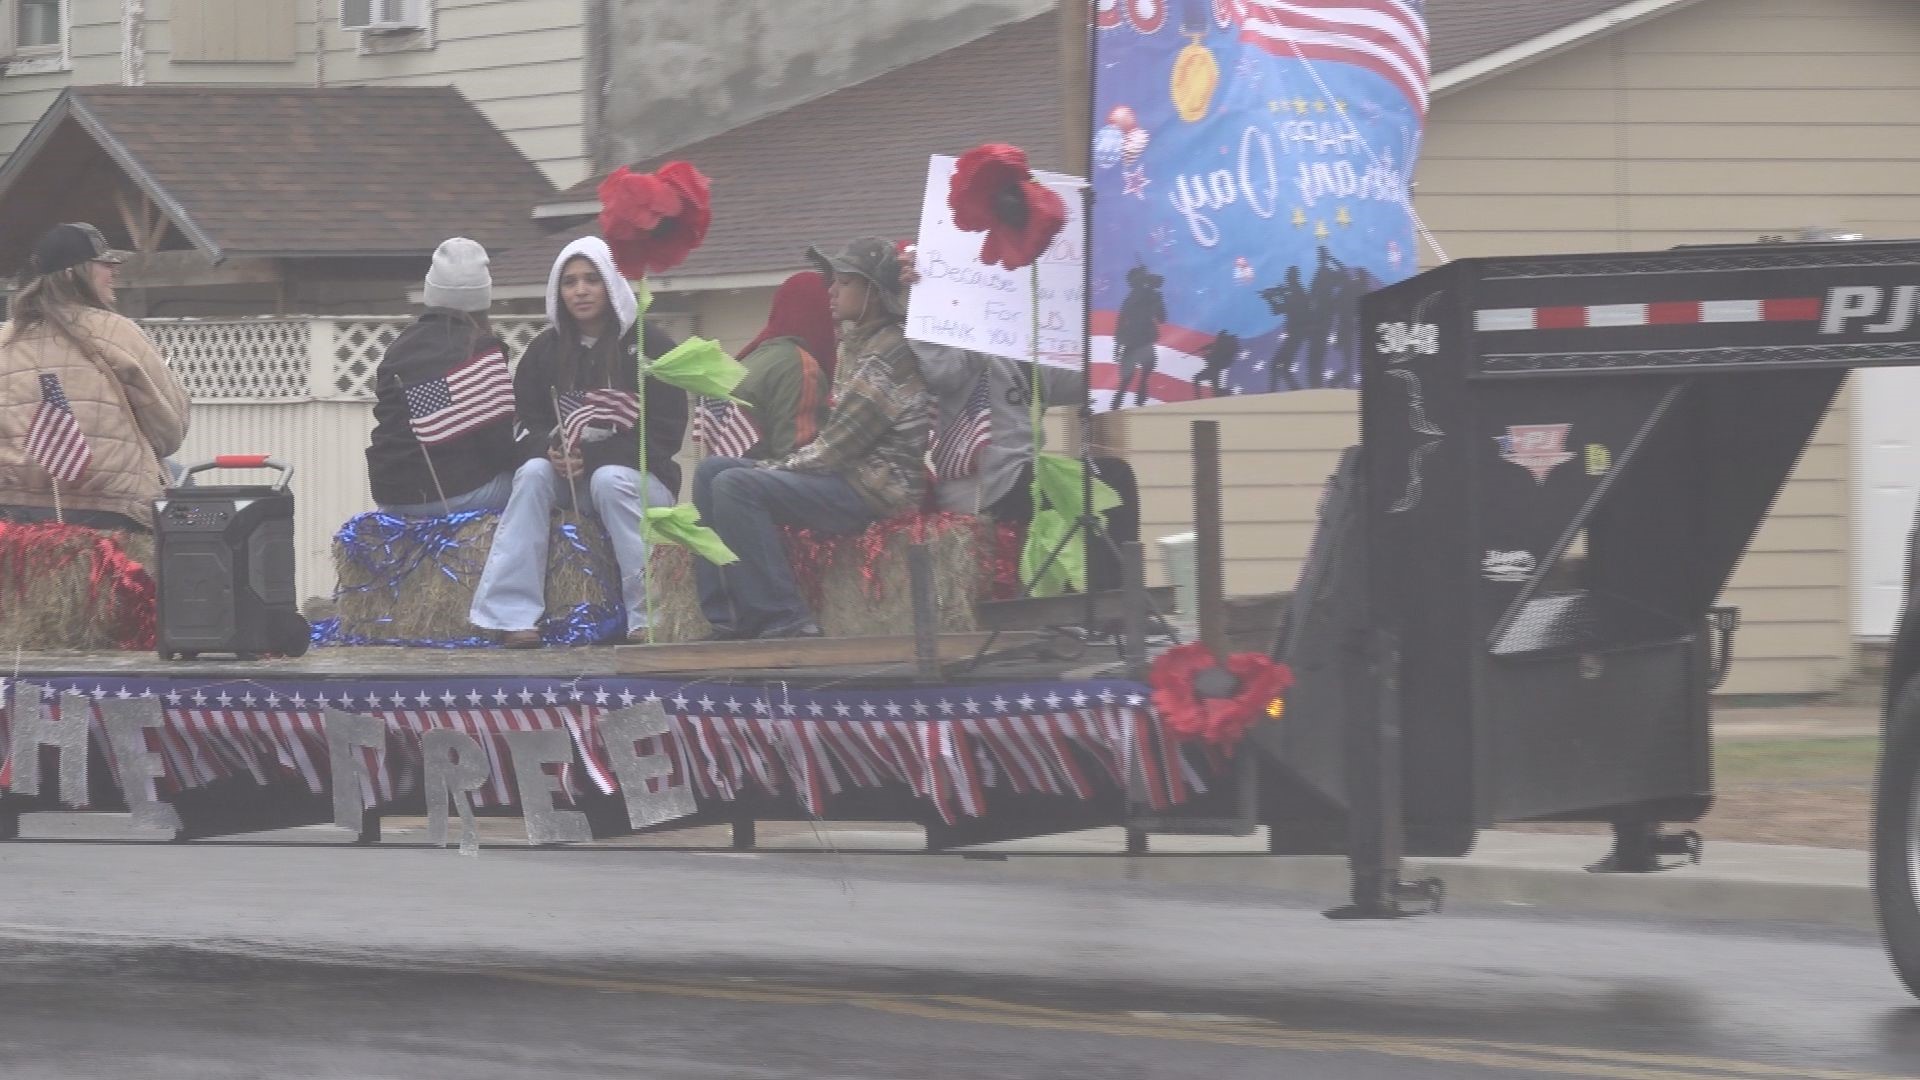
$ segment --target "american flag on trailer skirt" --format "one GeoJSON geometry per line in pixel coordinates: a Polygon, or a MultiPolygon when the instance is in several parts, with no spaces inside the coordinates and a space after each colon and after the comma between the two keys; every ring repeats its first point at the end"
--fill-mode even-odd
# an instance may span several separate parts
{"type": "Polygon", "coordinates": [[[436,444],[456,438],[486,425],[511,418],[514,410],[514,394],[504,352],[494,349],[475,356],[443,376],[406,388],[404,392],[411,426],[418,441],[424,444],[436,444]]]}
{"type": "MultiPolygon", "coordinates": [[[[326,729],[328,709],[375,716],[388,732],[381,745],[356,750],[365,768],[360,780],[362,806],[385,805],[420,788],[424,732],[445,727],[473,736],[485,757],[489,776],[472,794],[478,806],[513,806],[519,802],[508,733],[562,728],[572,737],[579,767],[563,767],[561,781],[570,798],[591,787],[610,795],[619,787],[603,724],[606,713],[650,701],[661,703],[672,727],[661,736],[639,741],[639,753],[666,755],[671,775],[647,781],[650,788],[686,785],[708,805],[758,795],[794,798],[814,816],[827,816],[833,795],[897,783],[927,802],[947,822],[984,815],[999,792],[1088,799],[1116,790],[1161,811],[1205,792],[1219,756],[1166,730],[1151,711],[1148,686],[1115,681],[818,690],[624,679],[572,681],[480,678],[445,681],[340,682],[58,677],[35,681],[56,717],[70,705],[90,706],[107,698],[155,700],[163,722],[146,740],[163,765],[149,791],[162,797],[232,777],[249,776],[258,784],[299,784],[315,794],[331,789],[333,769],[326,729]]],[[[5,783],[11,716],[19,686],[0,676],[0,785],[5,783]]],[[[115,777],[122,775],[97,707],[86,720],[115,777]]]]}
{"type": "Polygon", "coordinates": [[[1428,33],[1422,11],[1406,0],[1244,0],[1247,13],[1242,40],[1282,57],[1339,62],[1371,70],[1389,80],[1423,116],[1427,110],[1429,91],[1428,33]]]}
{"type": "Polygon", "coordinates": [[[724,399],[702,397],[698,403],[693,421],[693,436],[711,455],[721,457],[744,458],[761,439],[761,433],[745,408],[738,403],[724,399]]]}
{"type": "Polygon", "coordinates": [[[596,427],[618,431],[632,428],[639,418],[639,401],[635,393],[617,389],[604,388],[585,392],[564,394],[559,397],[560,420],[563,444],[567,449],[577,446],[587,428],[596,427]]]}
{"type": "Polygon", "coordinates": [[[960,416],[942,427],[929,453],[936,480],[946,480],[972,475],[977,469],[981,452],[991,439],[990,404],[988,374],[983,370],[960,416]]]}
{"type": "Polygon", "coordinates": [[[27,438],[27,448],[31,457],[57,481],[71,483],[79,479],[90,465],[92,454],[91,446],[81,429],[57,376],[52,373],[39,373],[41,400],[30,426],[27,438]]]}

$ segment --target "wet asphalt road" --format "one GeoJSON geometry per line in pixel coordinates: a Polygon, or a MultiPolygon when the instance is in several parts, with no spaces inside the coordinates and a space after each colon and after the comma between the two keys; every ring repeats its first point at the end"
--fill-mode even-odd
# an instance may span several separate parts
{"type": "Polygon", "coordinates": [[[439,851],[21,844],[0,848],[0,1077],[219,1080],[242,1077],[425,1078],[1160,1078],[1770,1077],[1920,1076],[1920,1008],[1897,986],[1870,936],[1790,927],[1561,918],[1527,911],[1464,911],[1390,924],[1329,923],[1310,905],[1262,893],[1040,882],[1008,876],[1002,864],[902,860],[875,867],[824,857],[489,851],[474,859],[439,851]]]}

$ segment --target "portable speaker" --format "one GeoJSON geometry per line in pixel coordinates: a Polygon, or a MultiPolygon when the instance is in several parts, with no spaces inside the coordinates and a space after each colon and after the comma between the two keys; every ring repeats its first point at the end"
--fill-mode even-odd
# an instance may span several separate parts
{"type": "Polygon", "coordinates": [[[307,648],[310,628],[299,612],[295,595],[294,498],[287,486],[292,468],[263,455],[227,455],[189,468],[178,487],[170,487],[155,505],[156,559],[158,592],[157,645],[161,659],[192,658],[202,653],[230,653],[247,660],[264,653],[300,656],[307,648]],[[281,473],[273,485],[195,486],[194,475],[214,468],[271,468],[281,473]]]}

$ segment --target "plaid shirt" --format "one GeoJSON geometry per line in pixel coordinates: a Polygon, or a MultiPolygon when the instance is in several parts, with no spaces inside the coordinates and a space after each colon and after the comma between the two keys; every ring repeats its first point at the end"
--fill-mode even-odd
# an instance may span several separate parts
{"type": "Polygon", "coordinates": [[[849,331],[842,343],[834,403],[820,434],[810,443],[768,466],[800,472],[840,474],[855,487],[878,516],[890,516],[919,506],[927,484],[924,460],[932,417],[931,400],[915,355],[897,324],[888,323],[849,331]]]}

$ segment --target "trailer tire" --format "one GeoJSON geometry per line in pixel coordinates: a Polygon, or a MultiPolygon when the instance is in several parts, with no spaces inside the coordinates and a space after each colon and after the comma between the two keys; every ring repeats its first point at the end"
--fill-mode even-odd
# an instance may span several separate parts
{"type": "Polygon", "coordinates": [[[1920,676],[1903,685],[1887,711],[1873,801],[1872,880],[1876,911],[1888,955],[1903,984],[1916,996],[1920,996],[1920,676]]]}

